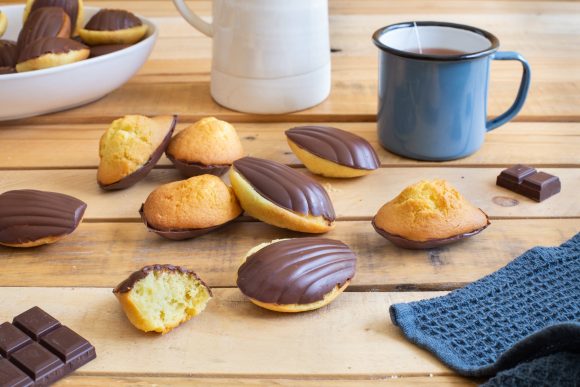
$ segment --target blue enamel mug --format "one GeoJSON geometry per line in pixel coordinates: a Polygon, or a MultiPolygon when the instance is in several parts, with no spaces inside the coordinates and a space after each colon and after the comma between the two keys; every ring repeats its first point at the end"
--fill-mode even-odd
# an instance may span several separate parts
{"type": "Polygon", "coordinates": [[[457,159],[470,155],[481,147],[485,133],[506,123],[516,116],[524,104],[530,86],[531,74],[529,63],[517,52],[498,52],[499,40],[489,32],[477,28],[459,24],[439,22],[404,22],[378,29],[373,36],[374,43],[380,50],[378,92],[378,134],[381,145],[388,150],[401,156],[420,160],[441,161],[457,159]],[[487,103],[489,72],[491,60],[515,60],[522,64],[523,72],[516,100],[506,112],[491,120],[487,120],[487,103]]]}

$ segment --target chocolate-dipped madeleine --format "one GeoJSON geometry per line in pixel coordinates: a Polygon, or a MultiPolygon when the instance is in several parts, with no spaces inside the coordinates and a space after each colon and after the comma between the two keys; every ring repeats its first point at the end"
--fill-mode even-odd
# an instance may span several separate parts
{"type": "Polygon", "coordinates": [[[151,118],[139,115],[129,115],[113,121],[100,140],[99,150],[100,162],[97,175],[97,182],[103,190],[118,190],[130,187],[145,177],[155,165],[165,150],[170,140],[176,124],[177,116],[157,116],[151,118]]]}
{"type": "Polygon", "coordinates": [[[485,229],[490,223],[486,214],[480,209],[472,205],[454,188],[444,180],[435,180],[431,181],[421,181],[406,188],[395,198],[382,206],[372,221],[372,225],[379,234],[397,246],[410,249],[427,249],[455,242],[477,234],[485,229]]]}
{"type": "Polygon", "coordinates": [[[89,49],[84,45],[74,40],[66,38],[41,38],[27,45],[19,54],[16,68],[17,72],[24,72],[59,66],[76,62],[86,59],[89,55],[89,49]]]}
{"type": "Polygon", "coordinates": [[[212,117],[208,117],[200,120],[175,135],[167,147],[166,154],[175,166],[184,176],[188,177],[205,174],[211,174],[219,176],[227,172],[232,163],[243,156],[244,152],[240,140],[234,127],[230,124],[212,117]]]}
{"type": "Polygon", "coordinates": [[[23,16],[23,21],[26,22],[29,16],[38,9],[46,7],[57,7],[61,8],[66,12],[70,19],[71,25],[71,35],[78,35],[78,30],[82,27],[83,19],[83,0],[27,0],[23,16]]]}
{"type": "Polygon", "coordinates": [[[102,9],[93,16],[87,23],[84,28],[80,29],[79,33],[83,41],[89,45],[133,44],[139,41],[146,35],[148,28],[139,18],[130,12],[124,10],[112,9],[102,9]]]}
{"type": "Polygon", "coordinates": [[[16,43],[12,41],[6,40],[0,40],[0,74],[5,74],[14,73],[17,60],[17,50],[16,43]]]}
{"type": "Polygon", "coordinates": [[[242,211],[232,190],[220,178],[213,175],[201,175],[184,180],[163,185],[154,190],[148,197],[140,210],[141,217],[148,230],[168,239],[177,240],[188,239],[203,235],[220,227],[232,221],[240,215],[242,211]]]}
{"type": "Polygon", "coordinates": [[[5,13],[0,10],[0,37],[2,37],[7,29],[8,21],[5,13]]]}
{"type": "Polygon", "coordinates": [[[0,244],[12,247],[33,247],[53,243],[72,233],[79,226],[87,206],[84,202],[68,195],[58,193],[34,190],[13,190],[0,194],[0,244]]]}
{"type": "Polygon", "coordinates": [[[131,46],[132,45],[126,44],[113,44],[109,45],[104,45],[94,46],[90,47],[90,54],[89,58],[92,58],[101,56],[109,54],[118,51],[122,50],[131,46]]]}
{"type": "Polygon", "coordinates": [[[335,214],[331,200],[326,191],[320,184],[310,177],[282,164],[272,161],[251,157],[244,157],[234,162],[230,172],[230,181],[243,209],[250,215],[269,224],[296,231],[312,233],[324,233],[334,228],[335,214]]]}
{"type": "Polygon", "coordinates": [[[334,178],[347,178],[363,176],[368,174],[380,166],[379,158],[370,144],[363,138],[351,133],[334,127],[316,126],[303,126],[290,129],[285,132],[289,146],[294,153],[312,173],[334,178]]]}
{"type": "Polygon", "coordinates": [[[133,273],[125,280],[120,283],[113,291],[130,322],[137,328],[146,332],[154,331],[164,334],[202,312],[212,297],[211,289],[204,283],[194,271],[178,266],[165,264],[161,265],[157,264],[144,267],[133,273]]]}
{"type": "Polygon", "coordinates": [[[280,312],[301,312],[317,309],[333,301],[350,283],[355,274],[356,264],[356,255],[341,241],[323,238],[303,238],[277,240],[259,245],[250,250],[238,270],[237,285],[242,293],[258,306],[280,312]]]}
{"type": "Polygon", "coordinates": [[[17,45],[18,52],[20,53],[32,43],[41,38],[70,38],[71,32],[71,22],[69,17],[63,9],[58,7],[43,7],[32,12],[24,24],[18,36],[17,45]]]}

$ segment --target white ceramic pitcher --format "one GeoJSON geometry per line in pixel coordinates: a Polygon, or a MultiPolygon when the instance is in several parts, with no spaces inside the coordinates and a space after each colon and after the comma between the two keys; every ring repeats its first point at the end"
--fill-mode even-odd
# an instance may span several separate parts
{"type": "Polygon", "coordinates": [[[325,100],[330,91],[330,56],[327,0],[213,0],[213,23],[207,23],[189,9],[182,0],[172,0],[182,15],[192,26],[213,39],[213,53],[211,77],[211,95],[220,105],[243,112],[265,114],[278,114],[301,110],[315,105],[325,100]]]}

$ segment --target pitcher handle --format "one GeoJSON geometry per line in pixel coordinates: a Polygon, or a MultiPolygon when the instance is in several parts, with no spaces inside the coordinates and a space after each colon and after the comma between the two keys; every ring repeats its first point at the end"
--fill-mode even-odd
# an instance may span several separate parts
{"type": "Polygon", "coordinates": [[[185,3],[184,0],[173,0],[174,5],[187,22],[199,31],[208,36],[211,37],[213,36],[213,31],[212,24],[206,22],[193,12],[189,8],[185,3]]]}
{"type": "Polygon", "coordinates": [[[488,132],[506,123],[515,117],[522,108],[528,94],[531,78],[531,70],[529,64],[526,59],[516,52],[506,51],[504,52],[496,52],[492,59],[497,60],[515,60],[520,62],[523,67],[523,71],[520,85],[516,99],[510,108],[502,114],[492,119],[486,123],[486,128],[488,132]]]}

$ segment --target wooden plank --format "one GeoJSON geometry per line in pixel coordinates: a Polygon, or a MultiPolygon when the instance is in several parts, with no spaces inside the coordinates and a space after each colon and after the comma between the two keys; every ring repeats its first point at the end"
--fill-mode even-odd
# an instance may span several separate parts
{"type": "Polygon", "coordinates": [[[448,387],[467,386],[478,386],[475,381],[457,376],[412,376],[400,377],[395,375],[385,378],[347,380],[341,379],[316,379],[312,380],[298,379],[278,379],[232,378],[208,378],[186,377],[120,376],[78,376],[83,374],[82,370],[57,383],[53,387],[78,386],[88,387],[97,386],[110,386],[114,385],[133,386],[207,386],[234,387],[240,386],[249,387],[261,387],[268,386],[293,387],[297,386],[310,387],[357,387],[380,386],[403,386],[407,387],[428,386],[448,387]]]}
{"type": "MultiPolygon", "coordinates": [[[[420,180],[437,178],[446,179],[471,201],[475,205],[481,208],[493,218],[512,218],[580,217],[580,168],[546,168],[542,170],[560,177],[563,186],[562,192],[541,203],[536,202],[495,185],[496,177],[502,168],[442,168],[436,169],[420,167],[414,168],[392,168],[380,169],[363,178],[355,179],[330,179],[314,176],[327,190],[334,204],[338,219],[347,220],[370,219],[384,203],[392,199],[407,186],[420,180]]],[[[0,171],[0,192],[15,189],[36,189],[66,193],[89,203],[85,216],[89,220],[135,220],[139,218],[138,209],[151,191],[161,184],[182,179],[175,169],[155,169],[145,179],[129,189],[113,192],[101,191],[96,182],[96,170],[54,170],[0,171]]]]}
{"type": "Polygon", "coordinates": [[[393,303],[404,302],[442,295],[442,293],[344,293],[331,304],[315,312],[291,315],[279,314],[259,308],[251,303],[236,289],[216,289],[212,300],[205,311],[193,320],[166,335],[146,334],[135,329],[126,319],[110,289],[72,288],[2,288],[0,292],[0,321],[4,321],[37,304],[92,342],[97,351],[97,358],[82,368],[84,374],[159,376],[279,377],[308,375],[312,377],[349,376],[383,377],[413,375],[450,375],[454,373],[429,353],[409,343],[389,320],[388,307],[393,303]]]}
{"type": "MultiPolygon", "coordinates": [[[[443,164],[439,163],[420,162],[400,157],[383,149],[379,144],[376,133],[376,123],[323,123],[327,125],[334,126],[353,132],[367,139],[377,151],[383,166],[504,166],[519,163],[526,163],[537,167],[576,166],[580,165],[580,156],[576,150],[580,148],[580,123],[511,123],[500,129],[489,133],[482,149],[471,156],[443,164]]],[[[107,124],[86,124],[78,125],[61,124],[57,125],[11,125],[0,130],[0,169],[94,168],[98,167],[98,142],[107,124]]],[[[299,166],[300,162],[290,151],[285,141],[284,130],[304,123],[237,123],[236,126],[246,152],[250,155],[273,160],[290,165],[299,166]]],[[[164,166],[172,165],[164,156],[158,164],[164,166]]],[[[177,127],[179,131],[192,122],[184,122],[177,127]]]]}
{"type": "MultiPolygon", "coordinates": [[[[224,229],[193,240],[178,242],[168,241],[148,232],[141,223],[84,223],[70,236],[55,244],[36,249],[0,249],[0,263],[2,267],[0,286],[97,287],[114,287],[132,272],[148,264],[169,263],[194,269],[211,287],[235,287],[237,270],[243,256],[255,245],[275,239],[304,236],[256,222],[238,222],[224,229]]],[[[344,241],[358,256],[357,270],[350,291],[373,290],[389,291],[408,290],[449,290],[465,285],[497,270],[525,251],[537,245],[550,246],[559,245],[580,230],[580,219],[541,219],[537,220],[497,220],[484,232],[470,240],[447,247],[425,251],[414,251],[397,248],[376,234],[368,221],[356,221],[338,222],[336,229],[324,236],[344,241]]]]}

